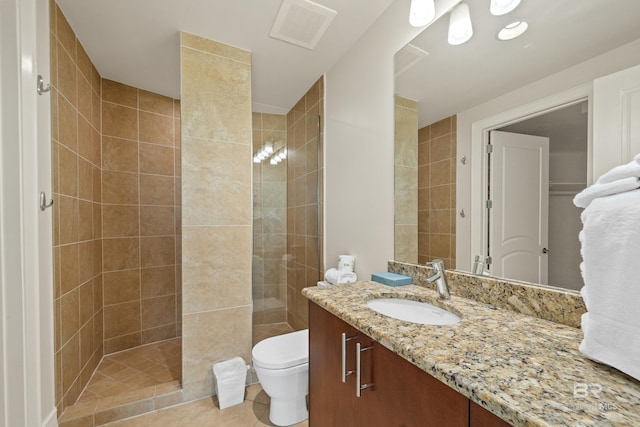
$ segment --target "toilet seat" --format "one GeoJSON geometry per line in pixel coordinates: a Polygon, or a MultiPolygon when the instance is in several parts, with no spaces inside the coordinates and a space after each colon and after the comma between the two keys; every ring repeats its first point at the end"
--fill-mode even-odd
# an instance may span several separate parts
{"type": "Polygon", "coordinates": [[[252,356],[254,365],[266,369],[284,369],[308,363],[308,329],[303,330],[273,337],[263,340],[254,346],[252,352],[252,356]]]}

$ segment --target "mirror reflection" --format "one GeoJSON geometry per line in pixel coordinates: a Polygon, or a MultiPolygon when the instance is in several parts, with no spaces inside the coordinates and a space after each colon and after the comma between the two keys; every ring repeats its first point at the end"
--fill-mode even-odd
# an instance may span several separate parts
{"type": "MultiPolygon", "coordinates": [[[[578,209],[573,206],[572,198],[590,182],[594,161],[590,156],[592,108],[588,94],[488,129],[484,138],[494,146],[493,157],[472,158],[469,152],[459,151],[459,137],[470,141],[471,126],[466,122],[460,127],[458,118],[472,115],[483,103],[536,82],[624,45],[638,41],[637,20],[640,16],[640,4],[632,0],[587,0],[583,1],[523,0],[515,10],[502,16],[493,16],[489,10],[489,2],[469,2],[474,37],[462,45],[452,46],[447,41],[449,14],[431,25],[395,55],[396,185],[396,216],[395,259],[401,261],[424,263],[434,258],[444,258],[447,267],[512,279],[578,290],[582,287],[578,234],[581,227],[578,209]],[[516,21],[526,21],[529,27],[520,37],[507,41],[498,40],[497,33],[503,28],[516,21]],[[463,186],[455,180],[460,171],[471,168],[471,162],[482,173],[463,186]],[[469,193],[478,201],[473,207],[460,203],[469,193]],[[518,201],[507,206],[498,197],[506,192],[513,192],[507,199],[518,201]],[[514,248],[507,243],[520,239],[521,245],[514,248]],[[468,222],[479,224],[472,234],[468,222]],[[531,141],[543,144],[531,149],[531,141]],[[462,247],[472,246],[472,250],[460,252],[462,247]],[[480,257],[474,268],[475,256],[480,257]]],[[[557,92],[571,87],[558,85],[557,92]]]]}

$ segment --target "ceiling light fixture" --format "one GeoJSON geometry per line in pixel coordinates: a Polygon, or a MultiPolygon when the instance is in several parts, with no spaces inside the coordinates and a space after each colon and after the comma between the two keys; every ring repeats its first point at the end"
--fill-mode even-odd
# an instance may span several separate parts
{"type": "Polygon", "coordinates": [[[504,27],[498,34],[498,39],[505,41],[513,39],[521,35],[526,31],[528,27],[528,23],[524,21],[516,21],[509,24],[504,27]]]}
{"type": "Polygon", "coordinates": [[[469,8],[469,6],[465,3],[461,3],[453,9],[450,14],[448,37],[448,43],[452,45],[459,45],[468,41],[473,36],[473,31],[469,8]]]}
{"type": "Polygon", "coordinates": [[[420,27],[425,26],[434,19],[435,15],[435,7],[434,0],[411,0],[409,19],[410,24],[414,27],[420,27]]]}
{"type": "Polygon", "coordinates": [[[513,10],[519,5],[521,0],[491,0],[490,7],[490,11],[492,15],[498,16],[506,14],[513,10]]]}

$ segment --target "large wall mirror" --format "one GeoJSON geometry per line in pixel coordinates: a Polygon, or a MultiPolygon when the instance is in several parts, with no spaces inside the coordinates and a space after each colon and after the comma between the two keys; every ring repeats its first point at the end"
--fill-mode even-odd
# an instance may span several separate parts
{"type": "Polygon", "coordinates": [[[543,85],[546,78],[564,71],[569,75],[573,67],[632,44],[631,58],[621,61],[621,69],[638,64],[640,4],[637,0],[523,0],[515,10],[503,16],[492,16],[488,0],[468,2],[473,31],[472,39],[455,47],[448,43],[449,13],[430,25],[395,56],[396,174],[396,207],[395,260],[421,263],[443,257],[448,267],[578,291],[582,286],[578,234],[581,228],[580,210],[573,206],[572,198],[596,177],[599,148],[592,145],[593,77],[588,84],[572,85],[572,77],[552,81],[553,90],[543,85]],[[529,92],[520,104],[512,102],[502,112],[492,105],[492,111],[483,115],[480,109],[490,101],[527,87],[529,92]],[[520,21],[527,22],[528,28],[520,37],[506,41],[499,40],[498,31],[520,21]],[[524,244],[514,250],[500,243],[509,240],[504,234],[523,241],[533,237],[531,250],[524,244]],[[501,195],[519,200],[508,209],[496,198],[501,195]],[[542,101],[530,94],[537,81],[541,83],[542,101]],[[495,260],[501,257],[509,257],[520,262],[500,263],[495,260]],[[475,170],[463,175],[472,177],[460,182],[461,171],[475,170]],[[490,141],[494,153],[486,155],[486,145],[490,141]],[[471,200],[471,205],[460,206],[460,200],[471,200]],[[460,149],[460,140],[466,140],[467,145],[460,149]]]}

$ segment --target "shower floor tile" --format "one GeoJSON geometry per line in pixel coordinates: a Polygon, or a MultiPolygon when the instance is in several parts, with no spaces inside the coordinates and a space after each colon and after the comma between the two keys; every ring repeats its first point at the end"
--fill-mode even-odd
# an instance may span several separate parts
{"type": "Polygon", "coordinates": [[[182,403],[183,397],[180,381],[181,373],[181,337],[169,340],[142,346],[105,356],[96,369],[87,386],[74,405],[66,409],[58,421],[61,427],[92,426],[102,425],[108,422],[182,403]]]}
{"type": "Polygon", "coordinates": [[[91,400],[108,398],[119,394],[147,388],[174,381],[179,383],[181,375],[181,337],[169,340],[134,348],[117,353],[105,356],[98,366],[87,386],[78,399],[77,403],[83,403],[91,400]]]}

